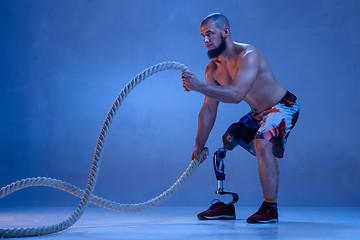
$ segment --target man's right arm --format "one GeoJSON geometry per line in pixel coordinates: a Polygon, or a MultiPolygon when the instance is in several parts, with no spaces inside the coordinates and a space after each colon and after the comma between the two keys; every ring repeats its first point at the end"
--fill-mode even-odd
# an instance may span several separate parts
{"type": "MultiPolygon", "coordinates": [[[[204,161],[207,158],[203,159],[199,159],[199,155],[198,155],[205,146],[207,140],[214,125],[216,118],[219,101],[213,98],[206,96],[205,97],[204,103],[200,111],[198,121],[198,130],[195,143],[195,148],[192,155],[192,160],[196,159],[204,161]]],[[[208,71],[208,67],[207,69],[206,76],[206,82],[211,85],[217,85],[216,81],[212,78],[208,71]]]]}

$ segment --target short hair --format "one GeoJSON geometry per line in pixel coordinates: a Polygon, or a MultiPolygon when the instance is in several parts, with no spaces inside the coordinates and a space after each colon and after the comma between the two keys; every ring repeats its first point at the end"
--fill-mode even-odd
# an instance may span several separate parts
{"type": "Polygon", "coordinates": [[[215,25],[218,29],[223,30],[224,27],[226,27],[230,29],[230,25],[228,20],[223,14],[219,13],[213,13],[204,18],[201,24],[201,26],[205,25],[206,24],[211,20],[213,20],[215,24],[215,25]]]}

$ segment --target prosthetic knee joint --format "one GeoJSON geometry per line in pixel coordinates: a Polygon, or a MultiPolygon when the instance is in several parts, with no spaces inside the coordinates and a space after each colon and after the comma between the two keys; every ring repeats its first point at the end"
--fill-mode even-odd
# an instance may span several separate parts
{"type": "Polygon", "coordinates": [[[232,195],[233,199],[227,205],[233,204],[238,201],[239,197],[236,193],[228,192],[224,191],[223,186],[223,181],[225,180],[225,176],[224,169],[225,168],[224,163],[224,157],[225,159],[227,149],[225,148],[219,148],[219,150],[214,153],[213,159],[215,174],[218,181],[218,188],[216,192],[217,194],[221,195],[228,194],[232,195]]]}

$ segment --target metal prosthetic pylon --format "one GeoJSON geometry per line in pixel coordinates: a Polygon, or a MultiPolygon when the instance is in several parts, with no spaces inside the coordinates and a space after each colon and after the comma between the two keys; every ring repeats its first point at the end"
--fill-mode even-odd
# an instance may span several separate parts
{"type": "Polygon", "coordinates": [[[225,170],[224,160],[225,156],[226,158],[226,153],[227,149],[225,148],[219,148],[219,150],[215,152],[213,157],[214,169],[215,173],[218,183],[217,191],[215,193],[220,195],[224,195],[227,194],[232,195],[233,199],[226,205],[230,205],[236,203],[239,199],[239,198],[238,194],[231,192],[224,191],[223,184],[224,179],[225,181],[225,175],[224,168],[225,170]]]}

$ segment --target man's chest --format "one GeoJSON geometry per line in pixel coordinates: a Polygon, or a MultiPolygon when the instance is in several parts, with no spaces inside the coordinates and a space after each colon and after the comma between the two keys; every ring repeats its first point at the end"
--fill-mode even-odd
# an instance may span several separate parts
{"type": "Polygon", "coordinates": [[[223,86],[226,85],[232,85],[237,79],[238,73],[242,70],[242,66],[241,62],[237,61],[238,62],[232,61],[228,61],[227,63],[223,63],[220,65],[219,65],[214,74],[214,77],[219,84],[223,86]]]}

